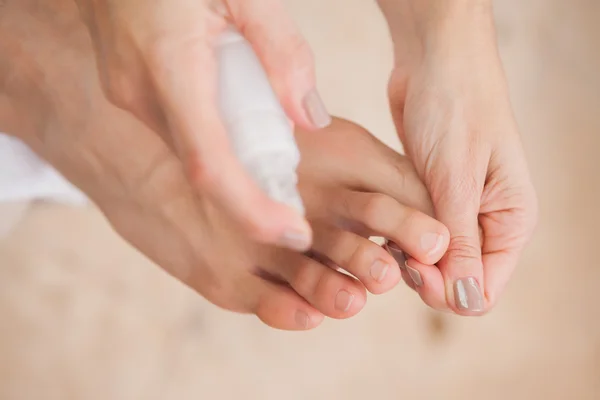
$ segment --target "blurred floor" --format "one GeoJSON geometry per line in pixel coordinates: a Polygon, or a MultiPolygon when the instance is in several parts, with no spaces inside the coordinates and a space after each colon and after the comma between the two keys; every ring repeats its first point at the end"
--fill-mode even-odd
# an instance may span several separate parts
{"type": "MultiPolygon", "coordinates": [[[[596,0],[506,0],[497,2],[499,37],[516,109],[541,201],[541,222],[537,234],[499,307],[483,319],[462,319],[429,311],[409,290],[401,286],[389,295],[371,298],[361,315],[349,321],[329,321],[312,333],[296,334],[269,330],[253,318],[234,315],[215,309],[169,278],[120,241],[96,212],[40,204],[28,210],[25,219],[0,245],[0,400],[134,399],[367,399],[502,399],[525,400],[600,399],[600,273],[595,256],[600,224],[600,37],[600,3],[596,0]]],[[[356,120],[398,149],[384,94],[392,57],[382,19],[373,3],[362,0],[289,0],[289,4],[317,54],[320,86],[332,113],[356,120]]],[[[0,216],[10,214],[14,208],[2,206],[0,216]]]]}

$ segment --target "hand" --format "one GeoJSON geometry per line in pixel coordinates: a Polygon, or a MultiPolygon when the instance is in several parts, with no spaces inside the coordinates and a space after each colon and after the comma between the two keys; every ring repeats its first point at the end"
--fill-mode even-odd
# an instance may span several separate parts
{"type": "Polygon", "coordinates": [[[247,175],[233,153],[215,101],[217,73],[212,44],[229,23],[233,24],[246,36],[257,52],[290,119],[303,129],[312,130],[328,126],[330,119],[316,90],[312,53],[279,0],[75,0],[92,37],[103,88],[109,99],[116,105],[131,112],[174,148],[181,159],[188,177],[201,194],[212,199],[215,205],[229,213],[238,225],[236,229],[265,244],[274,244],[302,251],[310,247],[311,231],[305,220],[291,208],[270,200],[247,175]]]}
{"type": "Polygon", "coordinates": [[[425,302],[436,309],[453,311],[465,315],[479,315],[489,310],[496,303],[519,260],[520,253],[532,234],[537,218],[537,202],[510,103],[507,85],[496,46],[491,10],[483,0],[474,6],[426,1],[400,1],[413,6],[398,10],[384,3],[396,47],[396,66],[389,84],[390,103],[398,132],[406,151],[428,189],[434,205],[436,218],[447,226],[451,235],[448,251],[436,267],[409,258],[407,266],[420,273],[423,285],[416,288],[425,302]]]}
{"type": "Polygon", "coordinates": [[[300,188],[316,235],[310,254],[303,254],[258,243],[237,232],[229,214],[215,206],[211,199],[195,193],[185,176],[180,160],[160,139],[127,113],[108,103],[102,94],[95,70],[91,48],[84,46],[85,31],[64,14],[58,20],[36,19],[36,10],[10,15],[16,26],[9,35],[0,36],[0,48],[19,49],[5,66],[0,58],[0,81],[9,84],[0,94],[0,128],[11,127],[14,133],[82,190],[96,203],[119,234],[168,272],[220,307],[238,312],[255,314],[268,325],[279,329],[304,330],[316,327],[325,317],[348,318],[359,312],[366,303],[366,289],[375,294],[387,292],[401,280],[400,267],[391,255],[366,237],[379,234],[399,243],[421,262],[432,263],[439,261],[449,240],[447,229],[440,223],[415,208],[431,210],[431,203],[426,190],[408,160],[386,147],[358,126],[337,119],[323,136],[299,130],[297,139],[304,156],[300,169],[300,188]],[[421,247],[423,235],[442,235],[445,243],[433,252],[421,247]]]}

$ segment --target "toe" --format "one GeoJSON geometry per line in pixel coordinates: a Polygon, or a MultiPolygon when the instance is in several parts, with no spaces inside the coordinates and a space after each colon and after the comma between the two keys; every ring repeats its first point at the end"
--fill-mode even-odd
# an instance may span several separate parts
{"type": "Polygon", "coordinates": [[[434,309],[441,311],[448,311],[449,309],[447,305],[444,280],[440,270],[436,266],[423,264],[413,258],[408,257],[406,264],[405,278],[407,282],[412,283],[410,286],[414,288],[425,303],[434,309]]]}
{"type": "Polygon", "coordinates": [[[297,253],[281,250],[281,260],[273,265],[277,272],[298,294],[319,311],[329,317],[339,319],[349,318],[357,314],[364,306],[366,302],[366,292],[364,286],[354,278],[331,268],[318,261],[297,253]]]}
{"type": "Polygon", "coordinates": [[[257,284],[258,298],[254,311],[258,318],[267,325],[276,329],[295,331],[310,330],[320,325],[324,318],[324,315],[318,311],[292,289],[288,287],[266,281],[263,281],[257,284]]]}
{"type": "Polygon", "coordinates": [[[371,293],[378,294],[385,293],[397,285],[401,276],[399,266],[393,257],[377,244],[368,239],[338,228],[330,226],[316,226],[315,231],[315,238],[313,248],[319,254],[330,260],[337,266],[355,276],[371,293]]]}
{"type": "Polygon", "coordinates": [[[332,211],[341,219],[360,224],[366,228],[372,236],[381,236],[392,240],[414,257],[425,264],[432,265],[438,262],[444,254],[449,244],[449,233],[447,228],[438,221],[421,212],[400,203],[389,196],[377,193],[347,192],[339,194],[344,197],[337,199],[331,206],[332,211]]]}

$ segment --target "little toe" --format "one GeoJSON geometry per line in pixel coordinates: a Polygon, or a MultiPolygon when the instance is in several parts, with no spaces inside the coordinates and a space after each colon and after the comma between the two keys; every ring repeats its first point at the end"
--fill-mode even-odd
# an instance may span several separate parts
{"type": "Polygon", "coordinates": [[[315,234],[313,249],[333,262],[337,266],[355,276],[371,293],[378,294],[385,293],[397,285],[401,277],[399,266],[392,256],[381,247],[370,240],[348,231],[332,226],[316,226],[314,230],[315,234]]]}
{"type": "Polygon", "coordinates": [[[267,325],[276,329],[294,331],[301,331],[310,330],[320,325],[324,319],[324,315],[313,307],[295,291],[289,287],[263,280],[257,284],[256,289],[258,293],[257,301],[254,310],[255,315],[263,322],[267,325]]]}

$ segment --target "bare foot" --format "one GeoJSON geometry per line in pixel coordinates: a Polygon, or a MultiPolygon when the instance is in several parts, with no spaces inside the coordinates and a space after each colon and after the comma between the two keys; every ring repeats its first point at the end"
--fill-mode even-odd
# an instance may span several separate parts
{"type": "Polygon", "coordinates": [[[160,139],[127,113],[109,104],[104,98],[97,79],[90,41],[73,8],[65,4],[61,13],[48,17],[47,10],[10,10],[10,20],[0,18],[0,28],[11,25],[10,33],[0,30],[0,50],[10,54],[11,65],[0,70],[9,72],[11,79],[0,79],[5,84],[0,100],[0,129],[8,127],[91,198],[103,212],[119,234],[168,272],[220,307],[241,313],[253,313],[270,326],[291,331],[315,328],[325,317],[348,318],[359,312],[366,303],[366,289],[374,293],[383,293],[394,287],[401,278],[400,267],[391,255],[367,238],[376,235],[391,239],[422,263],[433,264],[441,259],[449,239],[447,230],[441,223],[414,208],[430,209],[431,205],[426,191],[408,162],[356,125],[338,119],[325,133],[298,132],[297,137],[303,156],[300,172],[301,190],[315,234],[313,252],[302,254],[249,241],[220,208],[209,199],[198,195],[188,183],[179,159],[160,139]],[[444,240],[437,248],[424,248],[422,237],[439,234],[444,240]]]}

